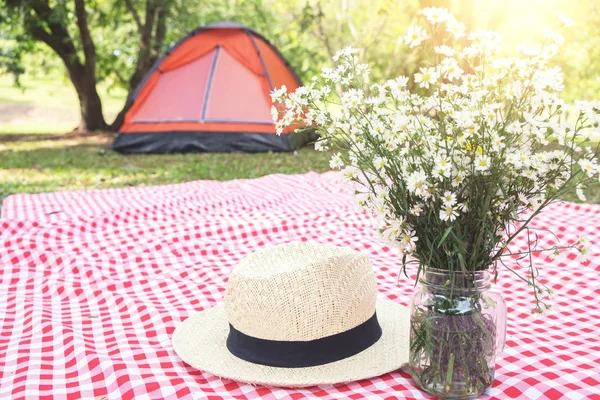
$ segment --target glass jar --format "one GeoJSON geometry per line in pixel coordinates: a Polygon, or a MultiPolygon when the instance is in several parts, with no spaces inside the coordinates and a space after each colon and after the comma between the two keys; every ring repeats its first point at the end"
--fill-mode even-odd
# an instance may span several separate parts
{"type": "Polygon", "coordinates": [[[506,332],[506,305],[501,295],[490,290],[490,271],[462,272],[454,272],[454,286],[450,270],[426,269],[419,280],[420,286],[413,296],[411,304],[410,354],[409,367],[412,378],[424,391],[436,397],[445,399],[476,398],[492,385],[494,378],[495,359],[503,352],[506,332]]]}

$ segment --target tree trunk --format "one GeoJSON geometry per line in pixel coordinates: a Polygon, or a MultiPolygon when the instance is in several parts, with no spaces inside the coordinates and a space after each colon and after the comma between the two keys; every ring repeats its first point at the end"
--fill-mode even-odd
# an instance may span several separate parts
{"type": "Polygon", "coordinates": [[[96,54],[95,45],[91,36],[87,20],[87,12],[85,8],[84,0],[75,0],[75,11],[77,24],[85,58],[83,69],[82,79],[72,79],[77,91],[80,103],[81,117],[81,121],[77,131],[89,131],[104,130],[108,127],[104,119],[101,101],[97,91],[96,68],[96,54]]]}
{"type": "Polygon", "coordinates": [[[84,0],[75,0],[75,10],[84,56],[83,63],[78,54],[73,40],[69,33],[66,21],[50,7],[47,1],[37,0],[31,0],[31,6],[37,17],[26,14],[25,21],[25,27],[34,37],[43,42],[53,49],[62,60],[68,72],[69,77],[79,97],[81,119],[76,131],[91,131],[108,129],[103,116],[101,100],[96,89],[96,75],[95,71],[96,61],[95,47],[87,23],[87,13],[85,7],[84,0]]]}
{"type": "Polygon", "coordinates": [[[78,68],[74,70],[69,69],[69,75],[77,93],[80,105],[80,125],[74,130],[79,132],[103,130],[109,129],[104,118],[101,100],[96,89],[96,82],[95,77],[85,71],[85,68],[78,68]]]}

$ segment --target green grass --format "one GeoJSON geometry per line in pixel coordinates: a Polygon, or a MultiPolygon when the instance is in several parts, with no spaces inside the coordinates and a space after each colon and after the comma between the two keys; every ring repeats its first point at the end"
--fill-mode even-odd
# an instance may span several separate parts
{"type": "Polygon", "coordinates": [[[323,172],[329,169],[329,154],[317,152],[310,149],[303,149],[296,155],[289,153],[245,154],[184,154],[162,155],[124,155],[105,149],[111,138],[101,137],[90,138],[69,140],[13,142],[0,143],[0,200],[13,193],[33,193],[66,190],[76,190],[143,185],[157,185],[203,179],[218,180],[227,180],[241,178],[254,178],[274,173],[294,174],[312,171],[323,172]]]}

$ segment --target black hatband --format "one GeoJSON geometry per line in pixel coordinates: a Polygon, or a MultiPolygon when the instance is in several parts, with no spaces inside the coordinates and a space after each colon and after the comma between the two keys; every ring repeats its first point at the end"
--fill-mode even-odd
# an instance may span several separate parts
{"type": "Polygon", "coordinates": [[[361,352],[377,342],[382,335],[382,331],[377,319],[376,312],[372,317],[360,325],[343,332],[311,341],[282,341],[263,339],[249,336],[237,330],[230,323],[230,330],[227,340],[227,347],[232,354],[244,360],[258,364],[277,367],[294,368],[317,366],[345,359],[361,352]]]}

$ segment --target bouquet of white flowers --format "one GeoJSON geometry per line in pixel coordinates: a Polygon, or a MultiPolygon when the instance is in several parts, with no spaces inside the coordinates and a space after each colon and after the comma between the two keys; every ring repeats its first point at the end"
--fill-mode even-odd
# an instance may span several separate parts
{"type": "Polygon", "coordinates": [[[425,307],[413,307],[411,334],[411,372],[420,385],[434,395],[477,395],[493,381],[493,356],[499,337],[497,316],[485,311],[494,302],[482,294],[467,297],[469,283],[477,293],[478,272],[490,270],[496,277],[498,263],[519,276],[532,290],[535,297],[535,313],[550,308],[545,298],[551,292],[539,279],[531,257],[533,251],[554,253],[570,247],[586,258],[585,240],[539,249],[535,238],[530,238],[528,251],[511,251],[510,244],[521,232],[530,236],[529,223],[548,205],[573,189],[583,201],[585,184],[600,178],[599,147],[590,142],[588,134],[600,124],[600,102],[576,102],[577,117],[564,118],[568,107],[559,97],[564,82],[560,69],[549,64],[563,40],[559,34],[547,31],[543,45],[520,48],[518,57],[499,57],[500,35],[489,31],[466,33],[465,26],[444,9],[431,7],[421,10],[425,25],[411,27],[404,39],[409,47],[428,46],[431,56],[411,79],[403,75],[383,83],[369,83],[369,66],[359,63],[357,50],[348,47],[335,55],[333,68],[325,68],[309,85],[287,94],[285,87],[273,92],[273,115],[279,129],[298,123],[316,127],[320,137],[316,149],[339,148],[343,151],[332,156],[331,167],[342,169],[345,180],[353,185],[359,205],[371,211],[381,221],[383,237],[396,243],[403,255],[402,268],[412,262],[418,264],[417,276],[448,276],[441,282],[427,282],[432,287],[450,288],[450,293],[437,293],[425,307]]]}
{"type": "MultiPolygon", "coordinates": [[[[449,44],[465,35],[465,27],[444,9],[430,7],[423,10],[429,30],[438,32],[444,26],[448,34],[441,45],[432,47],[434,58],[412,78],[417,93],[408,91],[409,77],[401,76],[383,83],[369,84],[369,67],[358,62],[357,49],[347,48],[335,55],[335,68],[326,68],[308,85],[287,95],[285,86],[273,92],[271,97],[281,106],[273,108],[273,116],[280,130],[298,122],[315,126],[320,136],[315,148],[322,150],[339,147],[348,151],[332,155],[331,168],[341,168],[346,179],[354,184],[359,205],[368,209],[381,220],[383,237],[396,243],[404,255],[404,266],[411,261],[405,256],[412,256],[419,266],[419,273],[428,267],[453,271],[475,271],[495,268],[504,256],[512,255],[508,246],[546,206],[568,191],[575,190],[581,200],[585,200],[583,190],[587,182],[599,179],[598,148],[590,146],[589,131],[600,123],[600,102],[575,102],[579,115],[573,121],[563,118],[567,107],[558,95],[563,88],[562,70],[549,64],[563,40],[559,34],[548,31],[544,45],[520,48],[520,57],[498,57],[500,36],[490,31],[473,32],[467,35],[468,45],[461,48],[449,44]]],[[[525,280],[534,290],[537,312],[546,307],[541,296],[547,289],[536,281],[536,269],[529,264],[525,280]]],[[[426,44],[432,33],[419,26],[412,26],[404,39],[412,47],[426,44]]],[[[586,255],[583,241],[574,245],[535,250],[555,252],[564,247],[573,247],[586,255]]]]}

